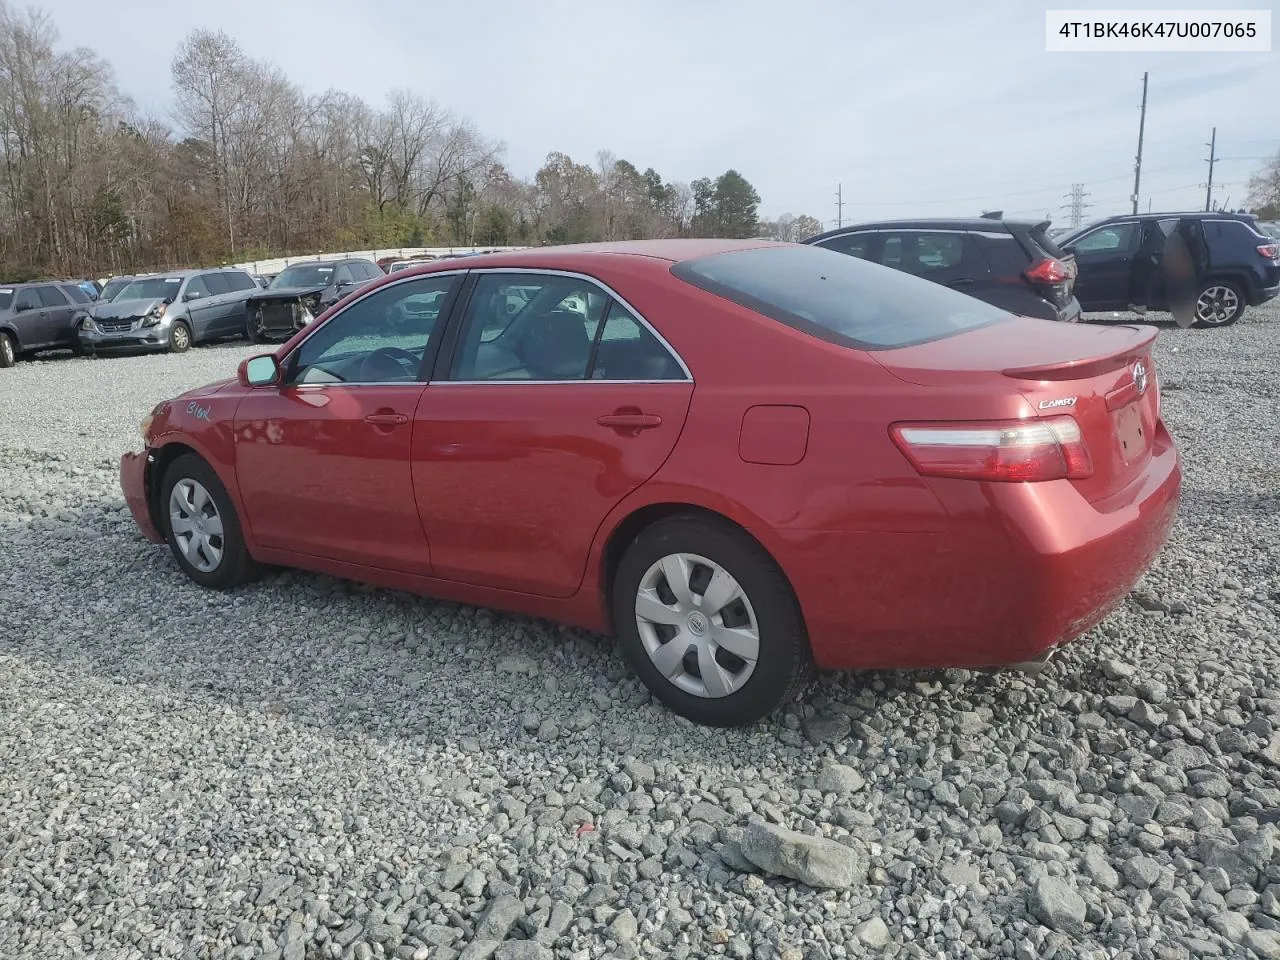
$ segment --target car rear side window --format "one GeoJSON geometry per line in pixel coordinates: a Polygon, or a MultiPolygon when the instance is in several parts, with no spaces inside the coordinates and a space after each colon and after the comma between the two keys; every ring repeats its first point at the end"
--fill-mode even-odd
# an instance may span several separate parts
{"type": "Polygon", "coordinates": [[[43,306],[51,308],[67,306],[68,301],[65,295],[56,287],[47,285],[37,288],[39,297],[43,306]]]}
{"type": "Polygon", "coordinates": [[[811,335],[835,343],[869,350],[895,348],[936,340],[1010,319],[1009,313],[941,285],[852,257],[809,246],[791,247],[763,247],[707,256],[676,264],[671,272],[680,279],[811,335]]]}
{"type": "Polygon", "coordinates": [[[60,288],[63,292],[73,303],[80,304],[88,304],[92,302],[86,292],[80,286],[73,284],[63,284],[60,288]]]}
{"type": "Polygon", "coordinates": [[[830,238],[815,245],[837,252],[866,259],[870,248],[872,235],[865,233],[855,233],[830,238]]]}

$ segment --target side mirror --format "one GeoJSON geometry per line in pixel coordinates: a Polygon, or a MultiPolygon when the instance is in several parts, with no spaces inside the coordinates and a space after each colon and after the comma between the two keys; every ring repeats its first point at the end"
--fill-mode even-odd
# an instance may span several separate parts
{"type": "Polygon", "coordinates": [[[249,388],[268,386],[278,383],[280,376],[280,369],[279,362],[274,354],[266,354],[248,358],[241,362],[237,370],[237,379],[241,385],[249,388]]]}
{"type": "Polygon", "coordinates": [[[183,301],[191,301],[203,297],[203,294],[197,291],[189,291],[183,294],[183,301]]]}

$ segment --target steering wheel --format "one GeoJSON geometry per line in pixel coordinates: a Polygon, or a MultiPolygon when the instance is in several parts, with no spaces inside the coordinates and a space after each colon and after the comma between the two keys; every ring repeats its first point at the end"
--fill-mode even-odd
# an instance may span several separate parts
{"type": "Polygon", "coordinates": [[[404,379],[406,374],[411,380],[421,362],[420,358],[401,348],[388,346],[376,349],[365,357],[360,364],[360,379],[375,382],[404,379]],[[379,364],[382,371],[395,370],[389,375],[383,373],[379,375],[379,364]]]}

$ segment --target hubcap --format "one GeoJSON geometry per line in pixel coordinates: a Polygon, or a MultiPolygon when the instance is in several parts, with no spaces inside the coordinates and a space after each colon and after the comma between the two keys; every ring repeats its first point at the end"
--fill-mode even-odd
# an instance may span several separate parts
{"type": "Polygon", "coordinates": [[[0,335],[0,354],[2,354],[7,362],[13,359],[13,347],[11,342],[7,336],[0,335]]]}
{"type": "Polygon", "coordinates": [[[635,613],[640,639],[652,663],[667,680],[686,693],[705,698],[721,698],[737,692],[752,677],[759,655],[759,628],[751,603],[736,579],[717,563],[695,554],[681,553],[668,555],[652,565],[642,577],[636,598],[635,613]]]}
{"type": "Polygon", "coordinates": [[[219,566],[224,552],[223,524],[214,501],[205,487],[194,479],[184,478],[173,487],[169,500],[170,525],[176,542],[185,559],[197,570],[209,574],[219,566]]]}
{"type": "Polygon", "coordinates": [[[173,339],[175,346],[181,349],[185,348],[187,344],[188,338],[186,331],[184,327],[178,326],[173,330],[173,339]]]}
{"type": "Polygon", "coordinates": [[[1234,289],[1224,286],[1212,286],[1203,291],[1198,299],[1196,307],[1197,319],[1208,324],[1220,324],[1229,320],[1235,313],[1239,306],[1239,299],[1234,289]]]}

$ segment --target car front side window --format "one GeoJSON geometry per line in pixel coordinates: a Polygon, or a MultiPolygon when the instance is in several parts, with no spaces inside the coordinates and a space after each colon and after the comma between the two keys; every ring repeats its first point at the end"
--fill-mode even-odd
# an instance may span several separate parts
{"type": "Polygon", "coordinates": [[[598,286],[584,279],[559,275],[482,273],[470,297],[458,347],[448,377],[455,381],[573,381],[587,378],[594,341],[609,298],[598,286]]]}
{"type": "Polygon", "coordinates": [[[374,383],[414,382],[421,379],[423,360],[441,326],[441,315],[458,280],[456,275],[423,277],[383,287],[347,306],[308,336],[286,362],[286,382],[293,384],[374,383]]]}
{"type": "Polygon", "coordinates": [[[1103,227],[1083,237],[1074,244],[1075,251],[1079,253],[1115,253],[1128,251],[1131,247],[1136,234],[1137,225],[1133,223],[1122,223],[1103,227]]]}

